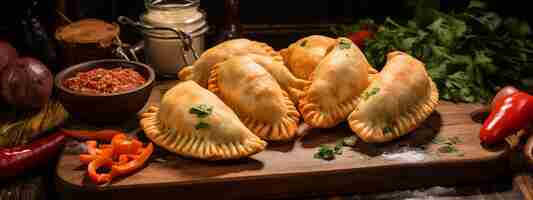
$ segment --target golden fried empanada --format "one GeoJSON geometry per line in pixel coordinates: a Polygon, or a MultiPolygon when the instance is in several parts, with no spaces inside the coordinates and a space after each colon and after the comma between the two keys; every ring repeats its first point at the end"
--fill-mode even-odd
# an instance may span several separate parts
{"type": "Polygon", "coordinates": [[[166,92],[162,99],[159,107],[155,106],[150,107],[147,112],[141,114],[140,124],[148,137],[157,144],[168,150],[184,156],[210,160],[235,159],[252,155],[265,149],[267,143],[255,135],[239,120],[238,116],[215,95],[192,81],[186,81],[178,84],[166,92]]]}
{"type": "Polygon", "coordinates": [[[288,70],[281,59],[276,59],[279,57],[273,57],[256,54],[247,54],[246,56],[250,57],[253,60],[260,65],[274,77],[281,87],[284,90],[289,93],[291,99],[296,105],[298,98],[301,94],[304,87],[309,81],[297,78],[288,70]]]}
{"type": "Polygon", "coordinates": [[[274,57],[279,60],[282,60],[282,56],[271,47],[265,43],[258,42],[245,39],[234,39],[226,41],[211,48],[204,52],[197,61],[195,61],[193,65],[184,67],[178,74],[179,79],[184,80],[192,80],[196,82],[203,87],[207,87],[207,80],[209,76],[209,72],[211,67],[218,63],[226,60],[234,56],[247,54],[250,53],[274,57]]]}
{"type": "Polygon", "coordinates": [[[209,90],[218,95],[228,106],[234,110],[247,127],[260,137],[267,140],[289,140],[295,138],[296,136],[300,116],[296,108],[285,91],[280,87],[275,79],[260,65],[251,58],[247,56],[235,56],[224,62],[216,64],[212,69],[208,84],[209,90]]]}
{"type": "Polygon", "coordinates": [[[310,78],[311,82],[304,89],[303,94],[300,98],[298,106],[306,123],[313,127],[318,127],[325,128],[332,127],[345,120],[348,115],[353,111],[357,104],[359,96],[367,87],[369,83],[368,76],[368,71],[369,65],[366,59],[355,44],[346,38],[338,38],[333,48],[324,59],[320,62],[310,78]]]}
{"type": "Polygon", "coordinates": [[[287,48],[280,51],[281,54],[285,63],[292,73],[298,78],[308,80],[310,75],[314,70],[320,61],[325,57],[328,52],[328,49],[335,44],[335,39],[329,37],[318,35],[312,35],[301,39],[292,44],[287,48]]]}
{"type": "Polygon", "coordinates": [[[351,129],[363,140],[371,143],[386,142],[404,135],[413,130],[431,114],[438,103],[438,92],[436,86],[426,72],[424,64],[416,59],[405,53],[397,51],[388,54],[386,64],[374,82],[365,90],[357,107],[349,116],[348,121],[351,129]]]}
{"type": "MultiPolygon", "coordinates": [[[[331,49],[336,43],[335,39],[326,36],[318,35],[312,35],[307,37],[303,38],[292,44],[288,48],[280,50],[280,54],[281,54],[286,65],[294,75],[298,78],[308,80],[310,75],[315,69],[320,62],[328,53],[331,49]]],[[[370,74],[374,74],[378,71],[369,65],[368,64],[370,74]]],[[[363,54],[360,50],[358,53],[363,54]]]]}

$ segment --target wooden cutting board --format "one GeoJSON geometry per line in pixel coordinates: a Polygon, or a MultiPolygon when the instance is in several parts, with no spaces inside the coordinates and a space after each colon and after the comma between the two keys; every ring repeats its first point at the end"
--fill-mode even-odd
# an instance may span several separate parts
{"type": "MultiPolygon", "coordinates": [[[[358,142],[354,148],[343,146],[342,155],[337,155],[336,159],[329,161],[313,158],[321,144],[334,144],[340,139],[353,134],[345,123],[330,129],[310,129],[303,123],[299,130],[306,132],[305,136],[292,143],[278,144],[270,144],[266,150],[249,158],[236,161],[208,162],[171,155],[156,155],[147,167],[130,176],[118,179],[109,185],[101,187],[93,185],[85,175],[86,168],[80,164],[76,154],[63,153],[57,166],[57,190],[64,199],[140,199],[145,200],[151,198],[194,199],[249,199],[278,198],[359,192],[372,192],[439,185],[453,185],[482,182],[508,175],[507,158],[505,148],[485,149],[479,145],[478,131],[481,125],[471,120],[470,113],[482,106],[470,104],[455,104],[441,101],[435,112],[414,132],[391,143],[380,145],[374,145],[358,142]],[[449,152],[442,151],[445,141],[459,141],[454,146],[457,151],[449,152]]],[[[154,88],[150,103],[158,103],[161,95],[171,84],[165,84],[154,88]]]]}

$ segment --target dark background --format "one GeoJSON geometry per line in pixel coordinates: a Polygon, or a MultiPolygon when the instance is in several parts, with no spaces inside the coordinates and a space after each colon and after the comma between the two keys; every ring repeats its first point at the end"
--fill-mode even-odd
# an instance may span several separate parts
{"type": "MultiPolygon", "coordinates": [[[[388,16],[398,19],[408,19],[412,17],[416,0],[399,0],[395,1],[385,0],[315,0],[311,1],[295,0],[240,0],[240,15],[239,19],[242,24],[242,36],[261,41],[267,42],[277,49],[282,48],[301,37],[312,34],[320,34],[331,35],[330,26],[336,24],[348,24],[353,23],[362,18],[373,18],[379,21],[388,16]]],[[[16,0],[3,5],[3,10],[0,14],[0,39],[6,40],[13,44],[22,55],[28,55],[36,57],[52,65],[56,64],[57,55],[52,51],[55,47],[53,35],[54,30],[64,22],[57,14],[56,10],[63,10],[66,16],[74,21],[83,18],[99,18],[108,21],[116,21],[117,16],[124,15],[136,20],[144,10],[144,0],[16,0]],[[36,26],[42,29],[41,33],[33,31],[36,26]]],[[[210,29],[207,37],[209,46],[214,44],[224,25],[224,17],[227,13],[224,9],[224,0],[203,0],[200,7],[206,11],[210,29]]],[[[531,22],[533,18],[527,1],[502,1],[490,0],[486,1],[490,8],[503,15],[513,15],[531,22]]],[[[447,10],[465,7],[470,0],[440,0],[441,10],[447,10]]],[[[126,43],[134,43],[141,39],[141,35],[126,27],[122,26],[121,37],[126,43]]]]}

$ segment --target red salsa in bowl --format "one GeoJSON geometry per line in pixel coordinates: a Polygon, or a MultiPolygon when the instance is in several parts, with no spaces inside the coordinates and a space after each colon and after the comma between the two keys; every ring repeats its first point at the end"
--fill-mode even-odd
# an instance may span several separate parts
{"type": "Polygon", "coordinates": [[[103,67],[98,67],[85,72],[78,72],[73,76],[64,80],[63,85],[67,88],[74,91],[86,93],[97,94],[110,94],[122,92],[134,89],[144,84],[146,81],[144,77],[132,68],[122,67],[118,67],[110,69],[102,68],[103,67]]]}

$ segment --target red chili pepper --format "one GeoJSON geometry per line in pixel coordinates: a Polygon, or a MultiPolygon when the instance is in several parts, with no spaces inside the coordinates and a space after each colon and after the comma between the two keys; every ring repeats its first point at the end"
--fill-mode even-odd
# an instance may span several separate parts
{"type": "Polygon", "coordinates": [[[112,138],[116,135],[120,134],[124,134],[125,133],[115,130],[109,129],[105,129],[96,131],[80,130],[74,130],[60,129],[62,132],[69,136],[81,139],[99,140],[106,141],[111,141],[112,138]]]}
{"type": "Polygon", "coordinates": [[[10,148],[0,148],[0,178],[9,177],[17,175],[29,169],[46,163],[58,153],[62,146],[65,136],[61,133],[58,132],[44,138],[35,141],[27,145],[18,147],[10,148]]]}
{"type": "Polygon", "coordinates": [[[369,30],[359,30],[361,31],[353,32],[348,34],[347,37],[351,39],[353,43],[357,45],[360,48],[364,48],[365,46],[365,40],[369,39],[369,38],[373,37],[373,32],[369,30]]]}
{"type": "Polygon", "coordinates": [[[489,144],[493,144],[503,140],[504,138],[517,132],[521,129],[525,128],[533,115],[533,97],[523,92],[519,92],[512,95],[498,99],[494,102],[492,111],[480,130],[480,138],[482,143],[489,144]]]}

